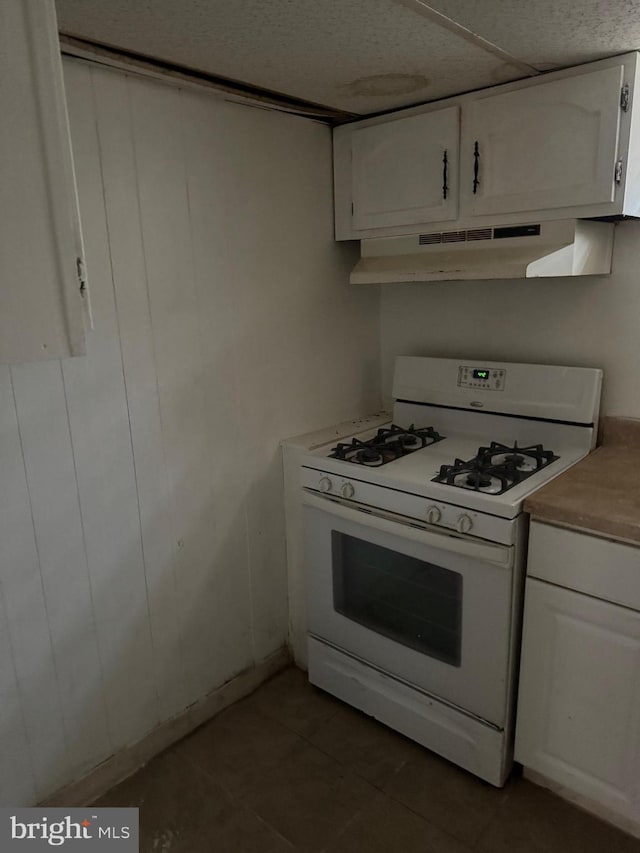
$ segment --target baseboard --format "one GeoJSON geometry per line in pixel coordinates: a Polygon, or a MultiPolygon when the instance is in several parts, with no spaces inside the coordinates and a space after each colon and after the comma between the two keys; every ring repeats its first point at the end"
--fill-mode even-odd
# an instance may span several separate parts
{"type": "Polygon", "coordinates": [[[253,666],[205,696],[178,715],[162,723],[133,745],[128,746],[107,759],[80,779],[74,781],[60,789],[40,803],[41,806],[69,808],[87,805],[101,796],[108,790],[147,763],[155,756],[234,703],[252,692],[263,682],[291,663],[289,648],[283,647],[258,664],[253,666]]]}
{"type": "Polygon", "coordinates": [[[635,837],[640,839],[640,823],[625,817],[591,799],[569,789],[557,782],[535,771],[524,767],[523,776],[531,782],[547,789],[582,809],[612,824],[623,831],[635,837]]]}

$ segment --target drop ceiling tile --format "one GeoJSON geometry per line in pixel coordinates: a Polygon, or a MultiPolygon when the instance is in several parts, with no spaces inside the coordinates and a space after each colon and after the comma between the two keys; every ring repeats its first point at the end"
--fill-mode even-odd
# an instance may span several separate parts
{"type": "Polygon", "coordinates": [[[640,4],[635,0],[538,0],[526,3],[521,0],[492,0],[481,2],[474,0],[429,0],[429,5],[521,60],[541,70],[578,64],[638,49],[640,45],[640,4]]]}
{"type": "Polygon", "coordinates": [[[422,102],[522,77],[523,71],[392,0],[268,0],[114,0],[57,0],[60,30],[65,33],[91,39],[339,109],[366,114],[422,102]]]}

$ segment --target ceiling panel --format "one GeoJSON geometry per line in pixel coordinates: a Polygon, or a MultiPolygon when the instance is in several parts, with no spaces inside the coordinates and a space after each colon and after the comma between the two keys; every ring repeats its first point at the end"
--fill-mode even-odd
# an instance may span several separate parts
{"type": "Polygon", "coordinates": [[[430,0],[429,5],[521,60],[541,70],[577,64],[638,49],[640,45],[640,2],[636,0],[536,0],[530,3],[519,0],[430,0]]]}
{"type": "MultiPolygon", "coordinates": [[[[367,114],[417,103],[522,77],[523,70],[393,0],[268,0],[68,0],[56,0],[61,32],[111,45],[350,112],[367,114]]],[[[463,4],[465,13],[485,4],[463,4]]]]}

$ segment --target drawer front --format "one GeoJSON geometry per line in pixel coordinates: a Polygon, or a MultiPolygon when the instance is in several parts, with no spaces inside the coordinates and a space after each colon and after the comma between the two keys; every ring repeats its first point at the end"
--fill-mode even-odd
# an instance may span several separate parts
{"type": "Polygon", "coordinates": [[[640,548],[590,535],[560,528],[533,521],[530,527],[529,551],[527,575],[536,578],[640,611],[640,548]]]}

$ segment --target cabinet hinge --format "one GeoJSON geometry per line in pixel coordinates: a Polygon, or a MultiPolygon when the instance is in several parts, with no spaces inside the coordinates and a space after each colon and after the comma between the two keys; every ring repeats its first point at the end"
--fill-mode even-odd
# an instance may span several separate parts
{"type": "Polygon", "coordinates": [[[620,108],[625,112],[629,111],[630,101],[630,95],[629,84],[624,84],[621,89],[620,102],[620,108]]]}
{"type": "Polygon", "coordinates": [[[77,276],[79,281],[79,289],[82,296],[84,296],[86,292],[86,275],[84,263],[83,259],[77,256],[76,261],[77,276]]]}
{"type": "Polygon", "coordinates": [[[623,171],[623,161],[624,160],[620,159],[616,162],[615,167],[614,178],[616,183],[619,184],[621,183],[623,171]]]}

